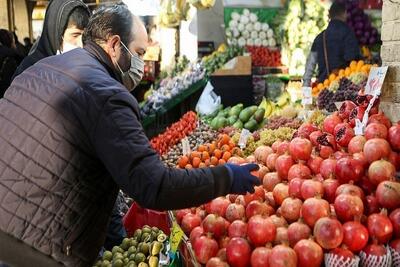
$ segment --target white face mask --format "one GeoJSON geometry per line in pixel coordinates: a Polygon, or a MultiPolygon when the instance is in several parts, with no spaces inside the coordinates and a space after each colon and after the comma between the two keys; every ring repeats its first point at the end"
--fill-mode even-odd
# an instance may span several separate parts
{"type": "Polygon", "coordinates": [[[60,50],[57,50],[57,55],[65,53],[72,50],[76,48],[80,48],[79,46],[72,44],[71,44],[67,42],[63,42],[63,48],[60,52],[60,50]]]}
{"type": "Polygon", "coordinates": [[[143,77],[144,69],[144,61],[136,54],[132,54],[131,52],[121,40],[121,43],[131,56],[131,63],[130,68],[128,71],[124,72],[120,67],[117,61],[116,64],[121,73],[123,81],[124,80],[126,80],[128,75],[130,82],[124,82],[124,84],[130,92],[132,90],[139,84],[143,77]]]}

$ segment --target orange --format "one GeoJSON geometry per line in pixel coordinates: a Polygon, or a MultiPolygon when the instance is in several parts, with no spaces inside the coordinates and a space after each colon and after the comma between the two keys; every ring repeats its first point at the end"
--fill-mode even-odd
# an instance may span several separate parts
{"type": "Polygon", "coordinates": [[[211,156],[210,165],[215,165],[213,166],[218,165],[219,159],[213,156],[212,158],[211,156]]]}
{"type": "Polygon", "coordinates": [[[226,161],[230,160],[228,159],[231,158],[232,154],[229,152],[224,152],[222,159],[224,159],[226,161]]]}
{"type": "Polygon", "coordinates": [[[332,74],[329,75],[329,82],[331,82],[335,81],[336,77],[336,75],[332,73],[332,74]]]}
{"type": "Polygon", "coordinates": [[[227,134],[223,134],[220,139],[220,143],[223,145],[228,144],[230,142],[230,138],[227,134]]]}
{"type": "Polygon", "coordinates": [[[358,61],[357,66],[358,69],[361,69],[365,64],[363,60],[359,60],[361,61],[358,61]]]}
{"type": "Polygon", "coordinates": [[[218,149],[216,149],[213,154],[217,159],[220,159],[222,156],[222,151],[218,149]]]}
{"type": "Polygon", "coordinates": [[[201,157],[204,162],[206,159],[210,159],[210,156],[208,152],[207,151],[203,151],[202,153],[202,157],[201,157]]]}
{"type": "Polygon", "coordinates": [[[185,167],[188,163],[189,162],[189,158],[186,156],[181,156],[183,157],[179,158],[178,162],[178,166],[181,168],[185,168],[185,167]]]}
{"type": "Polygon", "coordinates": [[[349,66],[351,70],[355,70],[357,67],[357,63],[359,62],[355,61],[353,61],[349,64],[351,65],[349,66]]]}
{"type": "Polygon", "coordinates": [[[339,76],[344,77],[345,73],[345,70],[343,69],[342,68],[339,72],[339,76]]]}
{"type": "Polygon", "coordinates": [[[326,79],[323,84],[325,88],[326,87],[329,87],[330,83],[328,79],[326,79]]]}
{"type": "Polygon", "coordinates": [[[345,70],[345,76],[347,77],[351,74],[351,70],[348,66],[345,70]]]}
{"type": "Polygon", "coordinates": [[[193,168],[198,168],[201,162],[200,158],[196,157],[194,157],[192,161],[192,164],[193,168]]]}
{"type": "Polygon", "coordinates": [[[197,150],[197,151],[202,152],[206,151],[206,149],[207,149],[205,145],[199,145],[198,149],[197,150]]]}
{"type": "Polygon", "coordinates": [[[320,82],[317,86],[318,91],[319,90],[323,90],[324,89],[324,85],[321,83],[320,82]]]}

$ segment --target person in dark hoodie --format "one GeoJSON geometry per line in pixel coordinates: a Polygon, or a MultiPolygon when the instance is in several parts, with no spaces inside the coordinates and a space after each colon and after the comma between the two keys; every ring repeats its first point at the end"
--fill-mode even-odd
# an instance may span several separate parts
{"type": "Polygon", "coordinates": [[[351,61],[360,59],[361,55],[359,45],[353,30],[346,24],[347,15],[345,5],[334,1],[330,8],[329,13],[330,22],[326,30],[320,33],[315,39],[312,46],[311,51],[307,59],[305,73],[303,77],[303,86],[311,86],[311,79],[317,64],[318,66],[318,82],[322,82],[328,78],[329,74],[334,73],[339,69],[348,66],[351,61]]]}
{"type": "Polygon", "coordinates": [[[41,59],[71,50],[77,47],[82,47],[82,35],[90,17],[91,13],[87,6],[81,0],[52,0],[48,5],[46,12],[43,30],[40,39],[36,42],[27,56],[18,67],[14,74],[13,79],[20,74],[26,69],[33,65],[41,59]]]}
{"type": "Polygon", "coordinates": [[[230,164],[187,170],[166,167],[152,148],[140,122],[139,104],[130,93],[143,77],[144,67],[143,57],[148,45],[148,38],[145,27],[138,17],[134,16],[125,5],[119,4],[102,8],[93,15],[84,33],[84,49],[79,48],[60,55],[43,59],[20,75],[13,81],[0,103],[0,161],[0,260],[16,266],[67,266],[76,267],[93,266],[104,240],[107,227],[119,189],[123,190],[142,207],[159,210],[173,210],[198,206],[223,195],[254,193],[254,186],[260,185],[261,180],[250,172],[259,169],[257,164],[236,165],[230,164]]]}

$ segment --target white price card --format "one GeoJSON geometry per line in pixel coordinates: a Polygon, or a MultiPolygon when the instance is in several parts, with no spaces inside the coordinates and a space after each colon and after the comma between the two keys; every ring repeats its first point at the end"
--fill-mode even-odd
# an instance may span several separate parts
{"type": "Polygon", "coordinates": [[[191,150],[189,142],[187,137],[186,137],[184,138],[183,138],[181,142],[182,144],[182,154],[185,155],[189,155],[191,152],[191,150]]]}
{"type": "Polygon", "coordinates": [[[364,123],[359,120],[360,119],[355,119],[355,122],[356,124],[354,128],[355,135],[364,135],[364,131],[365,127],[364,123]]]}
{"type": "Polygon", "coordinates": [[[382,86],[387,73],[388,68],[387,66],[385,67],[373,67],[371,68],[367,83],[365,87],[365,93],[369,95],[380,95],[381,93],[382,86]]]}
{"type": "Polygon", "coordinates": [[[241,149],[244,149],[246,146],[248,138],[251,136],[251,132],[250,131],[246,129],[242,129],[239,140],[238,144],[241,149]]]}
{"type": "Polygon", "coordinates": [[[312,103],[312,88],[310,87],[302,87],[302,97],[303,95],[302,100],[302,105],[311,105],[312,103]]]}

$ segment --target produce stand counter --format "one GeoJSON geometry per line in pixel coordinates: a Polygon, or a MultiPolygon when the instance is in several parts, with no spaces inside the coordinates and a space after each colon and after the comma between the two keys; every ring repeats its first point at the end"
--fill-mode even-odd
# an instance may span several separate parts
{"type": "Polygon", "coordinates": [[[148,137],[154,136],[163,131],[165,127],[169,125],[176,120],[173,116],[168,116],[171,111],[179,105],[179,114],[174,114],[179,118],[186,112],[190,109],[192,109],[195,107],[189,107],[195,104],[191,102],[197,102],[198,97],[197,96],[207,83],[208,79],[205,78],[193,84],[188,88],[164,103],[162,107],[156,111],[142,119],[142,124],[148,137]]]}

